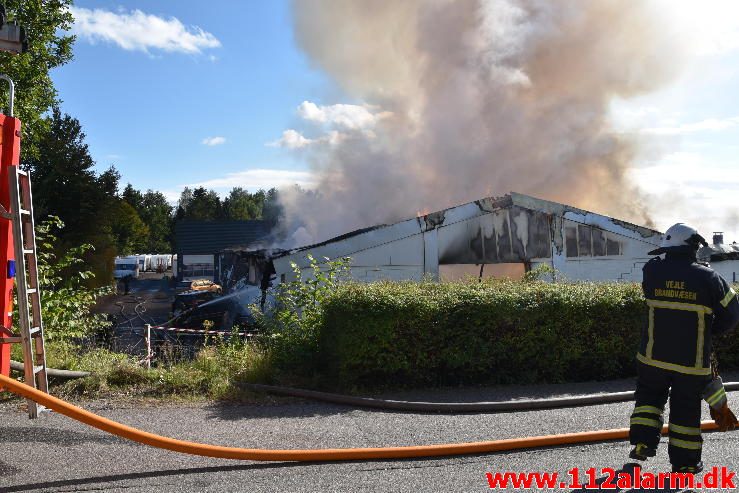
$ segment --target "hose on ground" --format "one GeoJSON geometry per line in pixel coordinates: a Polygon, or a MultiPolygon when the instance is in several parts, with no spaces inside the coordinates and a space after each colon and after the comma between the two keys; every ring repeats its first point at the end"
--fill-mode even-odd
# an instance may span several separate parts
{"type": "MultiPolygon", "coordinates": [[[[65,379],[71,379],[84,378],[90,376],[90,372],[82,371],[76,371],[47,368],[47,376],[50,377],[65,379]]],[[[22,372],[24,371],[24,364],[21,362],[10,360],[10,368],[15,371],[22,372]]]]}
{"type": "MultiPolygon", "coordinates": [[[[249,449],[202,444],[165,437],[139,430],[96,415],[3,375],[0,375],[0,386],[71,418],[117,436],[155,447],[193,455],[240,460],[271,461],[332,461],[394,459],[478,454],[582,443],[589,443],[624,439],[628,437],[629,429],[616,429],[531,437],[467,443],[375,448],[285,450],[249,449]]],[[[701,429],[708,431],[718,429],[713,421],[701,422],[701,429]]],[[[667,425],[662,428],[662,434],[667,434],[667,425]]]]}
{"type": "MultiPolygon", "coordinates": [[[[330,403],[387,410],[395,410],[417,412],[456,413],[510,412],[540,409],[551,409],[565,407],[573,407],[631,401],[635,400],[634,391],[629,391],[556,398],[486,402],[428,402],[389,400],[345,395],[300,389],[259,384],[239,383],[239,387],[245,390],[294,397],[312,399],[330,403]]],[[[732,391],[739,390],[739,382],[730,382],[724,384],[725,391],[732,391]]]]}

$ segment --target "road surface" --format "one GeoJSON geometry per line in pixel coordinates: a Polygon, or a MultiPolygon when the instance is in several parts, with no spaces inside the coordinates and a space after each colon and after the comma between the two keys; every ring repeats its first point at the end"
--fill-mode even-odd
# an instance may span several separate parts
{"type": "MultiPolygon", "coordinates": [[[[19,408],[19,401],[0,402],[0,492],[52,491],[167,492],[325,492],[490,491],[485,473],[504,471],[556,471],[563,475],[573,467],[586,468],[620,467],[625,461],[630,447],[625,441],[450,458],[415,460],[362,461],[338,463],[276,463],[242,462],[186,456],[121,440],[53,413],[31,422],[19,408]]],[[[82,406],[104,416],[147,431],[181,439],[248,448],[319,448],[392,446],[474,441],[626,427],[633,404],[625,403],[578,408],[502,414],[437,415],[370,411],[307,401],[266,398],[259,404],[204,403],[185,405],[124,404],[99,401],[86,402],[82,406]]],[[[384,397],[454,401],[501,400],[513,397],[534,398],[631,389],[631,380],[605,383],[420,391],[392,394],[384,397]]],[[[703,453],[707,466],[720,465],[739,471],[739,432],[707,435],[703,453]]],[[[656,473],[669,470],[664,438],[657,458],[650,460],[645,469],[656,473]]],[[[729,401],[739,408],[739,393],[731,393],[729,401]]]]}

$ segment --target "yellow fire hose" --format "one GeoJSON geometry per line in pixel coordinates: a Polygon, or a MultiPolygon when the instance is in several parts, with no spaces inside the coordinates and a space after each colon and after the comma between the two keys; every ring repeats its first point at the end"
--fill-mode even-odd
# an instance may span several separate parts
{"type": "MultiPolygon", "coordinates": [[[[0,386],[12,392],[30,399],[48,408],[93,427],[120,437],[155,447],[193,455],[240,460],[271,461],[328,461],[430,457],[478,454],[581,443],[597,442],[627,439],[629,431],[627,428],[541,436],[468,443],[376,448],[296,450],[247,449],[203,444],[169,438],[142,431],[96,415],[6,376],[0,374],[0,386]]],[[[718,426],[712,421],[705,421],[701,423],[701,430],[715,430],[718,426]]],[[[667,434],[667,425],[662,428],[662,434],[667,434]]]]}

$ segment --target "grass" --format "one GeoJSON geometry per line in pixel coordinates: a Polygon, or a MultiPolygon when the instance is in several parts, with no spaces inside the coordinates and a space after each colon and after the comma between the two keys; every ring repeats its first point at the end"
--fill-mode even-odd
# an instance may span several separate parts
{"type": "MultiPolygon", "coordinates": [[[[256,344],[237,341],[232,343],[224,340],[213,340],[201,349],[194,359],[174,361],[165,357],[151,369],[147,369],[133,357],[99,348],[85,349],[67,342],[55,342],[47,345],[47,365],[51,368],[87,371],[92,374],[85,378],[63,381],[50,379],[51,390],[55,395],[65,398],[101,398],[130,397],[196,400],[242,400],[249,397],[235,385],[239,382],[269,382],[272,377],[269,352],[256,344]]],[[[14,347],[13,359],[23,359],[14,347]]]]}

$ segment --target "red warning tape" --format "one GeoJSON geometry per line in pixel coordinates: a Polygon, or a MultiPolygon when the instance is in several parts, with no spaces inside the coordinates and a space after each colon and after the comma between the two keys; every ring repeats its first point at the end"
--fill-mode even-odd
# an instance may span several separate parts
{"type": "Polygon", "coordinates": [[[153,330],[161,330],[171,332],[177,332],[195,334],[218,335],[234,335],[250,337],[254,336],[255,334],[248,332],[241,332],[235,333],[228,331],[221,331],[205,330],[195,329],[177,328],[173,328],[157,326],[151,326],[150,328],[153,330]]]}

